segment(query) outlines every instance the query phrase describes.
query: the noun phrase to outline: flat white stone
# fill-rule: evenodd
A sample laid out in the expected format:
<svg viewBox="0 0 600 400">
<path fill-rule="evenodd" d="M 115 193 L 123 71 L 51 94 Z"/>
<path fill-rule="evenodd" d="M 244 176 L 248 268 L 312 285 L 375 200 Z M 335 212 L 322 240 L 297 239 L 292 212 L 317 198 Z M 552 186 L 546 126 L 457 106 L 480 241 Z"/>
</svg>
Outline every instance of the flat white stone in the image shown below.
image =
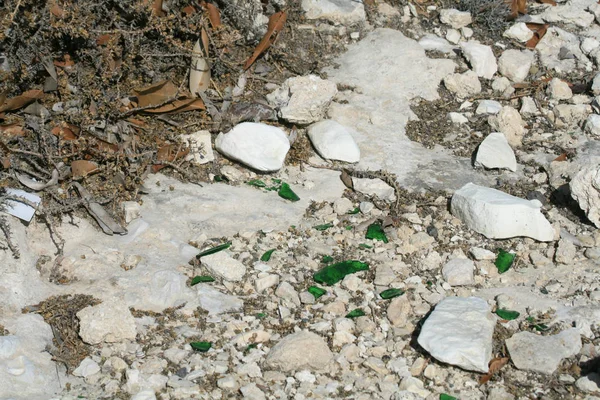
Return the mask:
<svg viewBox="0 0 600 400">
<path fill-rule="evenodd" d="M 254 123 L 247 122 L 236 125 L 231 131 L 225 134 L 220 133 L 215 141 L 215 148 L 226 156 L 238 161 L 254 169 L 265 172 L 277 171 L 283 166 L 284 160 L 290 148 L 289 140 L 283 130 L 279 128 L 260 123 Z"/>
<path fill-rule="evenodd" d="M 358 178 L 352 177 L 353 182 L 354 190 L 364 194 L 376 196 L 382 200 L 387 200 L 392 201 L 396 199 L 395 193 L 393 188 L 381 179 L 377 178 L 373 179 L 365 178 Z"/>
<path fill-rule="evenodd" d="M 550 82 L 548 89 L 548 93 L 552 99 L 557 100 L 566 100 L 572 98 L 573 96 L 572 90 L 566 82 L 558 78 L 553 78 Z"/>
<path fill-rule="evenodd" d="M 492 79 L 494 75 L 498 70 L 498 65 L 496 59 L 490 46 L 484 45 L 474 41 L 469 41 L 471 42 L 462 43 L 461 47 L 464 55 L 471 65 L 474 72 L 480 77 L 487 79 Z"/>
<path fill-rule="evenodd" d="M 179 136 L 179 139 L 189 148 L 189 153 L 184 160 L 189 161 L 195 164 L 200 165 L 214 161 L 214 156 L 213 152 L 210 131 L 202 130 L 191 134 Z"/>
<path fill-rule="evenodd" d="M 505 50 L 498 60 L 498 69 L 500 73 L 509 79 L 514 82 L 523 82 L 527 77 L 532 65 L 535 60 L 535 56 L 533 52 L 527 50 L 523 51 L 511 49 L 512 50 Z"/>
<path fill-rule="evenodd" d="M 446 34 L 446 38 L 449 43 L 455 44 L 455 45 L 459 43 L 461 39 L 461 32 L 456 29 L 448 29 L 447 33 Z"/>
<path fill-rule="evenodd" d="M 497 114 L 501 111 L 502 107 L 501 103 L 497 101 L 493 100 L 481 100 L 478 105 L 477 109 L 475 110 L 476 114 Z"/>
<path fill-rule="evenodd" d="M 205 310 L 211 315 L 220 314 L 226 312 L 232 312 L 241 310 L 243 306 L 243 301 L 235 296 L 223 293 L 209 285 L 203 284 L 199 284 L 195 286 L 198 295 L 200 307 Z"/>
<path fill-rule="evenodd" d="M 463 115 L 463 114 L 455 112 L 449 112 L 448 116 L 451 122 L 458 125 L 462 124 L 467 123 L 469 122 L 468 118 Z"/>
<path fill-rule="evenodd" d="M 524 43 L 531 39 L 534 35 L 532 31 L 527 27 L 526 23 L 522 22 L 519 22 L 514 24 L 508 29 L 504 32 L 503 36 Z"/>
<path fill-rule="evenodd" d="M 472 21 L 471 12 L 460 11 L 456 9 L 441 9 L 440 12 L 440 21 L 443 23 L 451 26 L 455 29 L 459 29 L 469 25 Z"/>
<path fill-rule="evenodd" d="M 421 38 L 418 42 L 420 46 L 422 46 L 424 50 L 429 51 L 437 51 L 448 54 L 452 52 L 454 48 L 447 40 L 438 36 L 434 34 L 427 34 Z"/>
<path fill-rule="evenodd" d="M 456 73 L 447 75 L 444 79 L 444 85 L 449 91 L 456 94 L 459 99 L 463 99 L 480 93 L 482 89 L 481 84 L 477 75 L 474 71 L 469 70 L 461 74 Z"/>
<path fill-rule="evenodd" d="M 314 333 L 306 331 L 300 331 L 291 334 L 280 340 L 268 353 L 265 362 L 267 367 L 283 371 L 316 370 L 320 370 L 326 367 L 333 359 L 333 354 L 324 339 L 320 336 Z"/>
<path fill-rule="evenodd" d="M 239 261 L 235 259 L 226 251 L 221 251 L 216 253 L 205 256 L 201 258 L 202 265 L 208 269 L 213 274 L 228 281 L 241 281 L 246 272 L 246 267 Z"/>
<path fill-rule="evenodd" d="M 585 211 L 588 218 L 597 228 L 600 228 L 600 165 L 596 164 L 583 167 L 574 177 L 570 183 L 571 195 L 578 203 L 581 209 Z"/>
<path fill-rule="evenodd" d="M 473 274 L 475 267 L 474 263 L 470 260 L 465 258 L 456 258 L 447 262 L 442 269 L 442 274 L 446 282 L 452 286 L 462 286 L 474 284 Z"/>
<path fill-rule="evenodd" d="M 77 315 L 80 322 L 80 328 L 79 333 L 83 341 L 89 344 L 99 344 L 103 342 L 120 342 L 126 340 L 135 340 L 136 336 L 136 327 L 135 320 L 128 307 L 123 301 L 114 300 L 112 301 L 107 301 L 95 306 L 89 306 L 79 311 Z"/>
<path fill-rule="evenodd" d="M 488 365 L 492 355 L 492 340 L 496 319 L 490 312 L 490 308 L 485 300 L 475 297 L 462 298 L 458 297 L 448 297 L 439 302 L 429 317 L 425 320 L 418 338 L 418 343 L 435 358 L 440 361 L 468 370 L 486 373 L 488 369 Z"/>
<path fill-rule="evenodd" d="M 73 372 L 73 376 L 84 377 L 93 375 L 100 372 L 100 366 L 93 360 L 89 357 L 86 357 Z"/>
<path fill-rule="evenodd" d="M 591 114 L 586 120 L 584 129 L 586 133 L 588 133 L 594 136 L 600 137 L 600 115 L 595 114 Z"/>
<path fill-rule="evenodd" d="M 510 106 L 504 106 L 500 112 L 496 115 L 493 115 L 488 118 L 488 122 L 495 131 L 503 133 L 511 147 L 517 147 L 521 146 L 525 130 L 524 126 L 525 124 L 521 116 L 517 110 Z"/>
<path fill-rule="evenodd" d="M 482 260 L 493 260 L 497 257 L 496 256 L 492 251 L 485 249 L 477 247 L 472 247 L 469 252 L 475 260 L 481 261 Z"/>
<path fill-rule="evenodd" d="M 539 202 L 534 202 L 519 198 L 497 190 L 469 183 L 454 193 L 451 203 L 451 213 L 461 220 L 470 228 L 490 238 L 500 239 L 524 236 L 541 241 L 552 241 L 554 237 L 554 230 L 551 225 L 541 212 Z"/>
<path fill-rule="evenodd" d="M 302 0 L 302 8 L 305 12 L 306 19 L 322 19 L 341 24 L 351 24 L 365 21 L 366 15 L 363 3 L 361 2 L 350 0 Z"/>
<path fill-rule="evenodd" d="M 308 127 L 308 135 L 313 145 L 319 154 L 324 158 L 354 163 L 360 161 L 360 150 L 348 128 L 333 120 L 325 120 L 316 123 Z"/>
<path fill-rule="evenodd" d="M 576 69 L 579 65 L 583 68 L 585 64 L 590 62 L 580 49 L 580 40 L 578 35 L 566 31 L 555 26 L 550 26 L 544 36 L 536 46 L 536 51 L 539 55 L 540 60 L 543 66 L 558 72 L 566 73 Z M 575 57 L 570 58 L 560 57 L 559 55 L 564 48 Z"/>
<path fill-rule="evenodd" d="M 504 134 L 497 132 L 493 132 L 488 135 L 478 147 L 475 163 L 483 166 L 489 169 L 507 169 L 515 172 L 517 168 L 517 161 L 513 150 L 510 146 Z"/>
<path fill-rule="evenodd" d="M 573 328 L 564 331 L 556 335 L 547 336 L 543 336 L 524 331 L 514 334 L 510 339 L 506 340 L 506 345 L 512 361 L 518 369 L 543 373 L 546 374 L 552 374 L 558 367 L 561 360 L 578 354 L 582 347 L 582 343 L 580 335 L 577 329 Z"/>
</svg>

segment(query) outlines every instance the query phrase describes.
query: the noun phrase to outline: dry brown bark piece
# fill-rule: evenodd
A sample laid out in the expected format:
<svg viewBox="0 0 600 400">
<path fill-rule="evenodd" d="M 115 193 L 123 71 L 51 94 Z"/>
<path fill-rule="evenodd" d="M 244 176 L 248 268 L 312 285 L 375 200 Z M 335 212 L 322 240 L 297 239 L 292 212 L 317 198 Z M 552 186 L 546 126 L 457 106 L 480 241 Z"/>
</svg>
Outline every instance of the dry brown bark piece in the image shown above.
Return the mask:
<svg viewBox="0 0 600 400">
<path fill-rule="evenodd" d="M 7 111 L 14 111 L 26 106 L 35 101 L 42 98 L 44 94 L 42 90 L 33 89 L 35 90 L 29 90 L 18 96 L 4 100 L 2 104 L 0 104 L 0 113 Z"/>
<path fill-rule="evenodd" d="M 283 30 L 287 17 L 287 11 L 282 11 L 272 15 L 269 20 L 267 32 L 263 37 L 261 41 L 257 46 L 254 51 L 252 55 L 247 61 L 244 66 L 244 70 L 246 70 L 255 62 L 257 58 L 267 50 L 275 41 L 279 33 Z"/>
</svg>

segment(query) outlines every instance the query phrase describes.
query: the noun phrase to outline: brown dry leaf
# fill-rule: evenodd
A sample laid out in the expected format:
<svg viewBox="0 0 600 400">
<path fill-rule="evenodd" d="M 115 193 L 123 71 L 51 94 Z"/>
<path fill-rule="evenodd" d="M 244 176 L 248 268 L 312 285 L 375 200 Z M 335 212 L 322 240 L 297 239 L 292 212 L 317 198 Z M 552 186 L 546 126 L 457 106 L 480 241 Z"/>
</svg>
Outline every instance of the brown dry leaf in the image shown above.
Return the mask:
<svg viewBox="0 0 600 400">
<path fill-rule="evenodd" d="M 19 109 L 43 97 L 43 90 L 29 90 L 21 95 L 5 100 L 3 104 L 0 107 L 0 112 L 10 111 L 14 111 Z"/>
<path fill-rule="evenodd" d="M 511 11 L 508 17 L 506 18 L 509 20 L 514 20 L 514 19 L 518 18 L 519 14 L 525 14 L 527 13 L 527 9 L 526 0 L 510 0 L 510 11 Z"/>
<path fill-rule="evenodd" d="M 55 126 L 51 131 L 51 133 L 58 137 L 62 140 L 66 141 L 70 141 L 77 140 L 80 132 L 80 128 L 74 125 L 65 122 L 60 125 Z"/>
<path fill-rule="evenodd" d="M 178 89 L 174 84 L 169 81 L 165 80 L 145 88 L 139 89 L 134 89 L 134 92 L 138 100 L 138 106 L 143 108 L 155 105 L 157 106 L 162 104 L 170 99 L 174 98 L 177 93 Z"/>
<path fill-rule="evenodd" d="M 277 37 L 280 31 L 282 31 L 287 18 L 287 12 L 282 11 L 272 15 L 269 20 L 268 29 L 261 41 L 255 49 L 254 53 L 247 61 L 244 66 L 244 70 L 247 70 L 256 60 L 259 56 L 263 53 L 273 44 Z"/>
<path fill-rule="evenodd" d="M 62 7 L 55 0 L 49 2 L 49 6 L 50 6 L 49 10 L 51 14 L 58 18 L 62 18 L 64 15 L 64 11 Z"/>
<path fill-rule="evenodd" d="M 55 60 L 54 62 L 53 62 L 55 66 L 65 68 L 67 69 L 75 65 L 75 64 L 71 58 L 70 55 L 67 54 L 63 56 L 64 60 L 64 61 Z"/>
<path fill-rule="evenodd" d="M 353 187 L 353 182 L 352 178 L 345 168 L 342 172 L 340 177 L 345 186 L 351 189 L 355 189 Z"/>
<path fill-rule="evenodd" d="M 85 160 L 76 160 L 71 163 L 71 172 L 73 177 L 85 177 L 91 173 L 95 172 L 98 168 L 97 164 L 93 162 Z"/>
<path fill-rule="evenodd" d="M 526 48 L 535 48 L 539 42 L 543 37 L 546 33 L 549 26 L 550 25 L 546 24 L 526 23 L 527 27 L 534 32 L 534 36 L 526 43 Z"/>
<path fill-rule="evenodd" d="M 119 148 L 120 147 L 116 144 L 109 143 L 105 141 L 99 139 L 95 139 L 97 140 L 96 148 L 101 151 L 110 152 L 118 152 Z"/>
<path fill-rule="evenodd" d="M 162 8 L 163 2 L 163 0 L 151 0 L 152 2 L 152 6 L 153 14 L 159 16 L 165 16 L 165 13 Z"/>
<path fill-rule="evenodd" d="M 368 6 L 373 6 L 375 5 L 375 1 L 373 0 L 364 0 L 363 3 Z"/>
<path fill-rule="evenodd" d="M 179 145 L 170 144 L 161 146 L 158 150 L 156 156 L 157 161 L 162 161 L 173 162 L 176 160 L 186 156 L 189 152 L 189 150 L 185 149 L 178 151 Z M 153 173 L 156 173 L 166 166 L 162 164 L 156 164 L 152 166 Z"/>
<path fill-rule="evenodd" d="M 481 377 L 479 381 L 480 384 L 483 384 L 489 381 L 494 374 L 495 374 L 503 367 L 508 363 L 509 359 L 508 357 L 497 357 L 493 359 L 492 359 L 489 364 L 489 372 Z"/>
<path fill-rule="evenodd" d="M 209 20 L 211 25 L 214 29 L 221 27 L 222 23 L 221 25 L 220 13 L 217 7 L 214 5 L 205 1 L 202 1 L 201 4 L 203 8 L 207 11 Z"/>
<path fill-rule="evenodd" d="M 179 113 L 187 111 L 201 110 L 205 110 L 205 106 L 203 102 L 200 98 L 196 99 L 184 98 L 183 99 L 179 99 L 160 107 L 148 109 L 144 110 L 144 112 L 151 113 Z"/>
<path fill-rule="evenodd" d="M 114 35 L 109 34 L 105 34 L 100 36 L 96 39 L 96 44 L 100 46 L 107 45 L 105 44 L 109 43 L 113 36 Z"/>
<path fill-rule="evenodd" d="M 2 157 L 2 159 L 0 161 L 3 167 L 3 168 L 7 169 L 10 168 L 11 165 L 10 158 L 6 157 Z"/>
<path fill-rule="evenodd" d="M 547 4 L 551 5 L 552 6 L 557 6 L 557 3 L 553 0 L 537 0 L 538 3 Z M 599 3 L 600 5 L 600 2 Z"/>
<path fill-rule="evenodd" d="M 182 12 L 186 14 L 187 15 L 191 15 L 195 13 L 195 8 L 193 6 L 189 5 L 182 9 Z"/>
<path fill-rule="evenodd" d="M 8 137 L 12 138 L 17 136 L 21 136 L 21 137 L 25 135 L 25 132 L 23 128 L 20 124 L 16 123 L 11 123 L 13 124 L 8 124 L 0 125 L 0 134 L 4 137 Z"/>
<path fill-rule="evenodd" d="M 567 154 L 565 153 L 563 153 L 557 157 L 552 161 L 554 162 L 562 162 L 567 161 Z"/>
</svg>

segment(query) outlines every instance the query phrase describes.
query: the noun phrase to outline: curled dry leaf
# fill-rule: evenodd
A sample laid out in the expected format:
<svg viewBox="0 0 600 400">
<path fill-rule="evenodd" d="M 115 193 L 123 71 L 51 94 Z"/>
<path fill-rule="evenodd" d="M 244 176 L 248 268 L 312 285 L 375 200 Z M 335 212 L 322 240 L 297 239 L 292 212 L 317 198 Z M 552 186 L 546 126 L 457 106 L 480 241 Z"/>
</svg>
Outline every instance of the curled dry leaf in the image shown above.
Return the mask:
<svg viewBox="0 0 600 400">
<path fill-rule="evenodd" d="M 565 153 L 563 153 L 557 157 L 553 160 L 551 161 L 556 162 L 562 162 L 567 161 L 567 154 Z"/>
<path fill-rule="evenodd" d="M 77 140 L 80 132 L 80 128 L 74 125 L 64 122 L 60 125 L 56 125 L 51 131 L 51 133 L 58 137 L 62 140 L 67 141 Z"/>
<path fill-rule="evenodd" d="M 20 124 L 16 123 L 10 123 L 12 124 L 8 124 L 0 125 L 0 135 L 6 138 L 12 138 L 18 136 L 24 136 L 25 132 L 23 128 Z"/>
<path fill-rule="evenodd" d="M 93 162 L 85 160 L 76 160 L 71 163 L 71 172 L 73 177 L 76 178 L 81 177 L 85 177 L 91 173 L 95 172 L 98 168 L 97 164 Z"/>
<path fill-rule="evenodd" d="M 197 40 L 194 46 L 193 51 L 194 55 L 192 56 L 189 77 L 189 89 L 193 96 L 198 94 L 198 93 L 206 91 L 209 87 L 211 78 L 210 66 L 208 62 L 208 37 L 203 27 L 202 32 L 202 46 L 200 40 Z"/>
<path fill-rule="evenodd" d="M 109 235 L 113 235 L 115 233 L 123 235 L 127 233 L 127 230 L 117 223 L 99 203 L 93 201 L 91 194 L 77 182 L 73 182 L 72 184 L 76 189 L 79 194 L 84 201 L 84 205 L 90 214 L 98 223 L 104 232 Z"/>
<path fill-rule="evenodd" d="M 14 111 L 26 106 L 35 101 L 43 97 L 43 90 L 29 90 L 21 95 L 9 99 L 5 99 L 1 105 L 0 103 L 0 113 L 7 111 Z"/>
<path fill-rule="evenodd" d="M 64 61 L 56 60 L 53 62 L 55 66 L 63 68 L 68 69 L 75 65 L 74 61 L 71 59 L 70 55 L 67 54 L 63 56 Z"/>
<path fill-rule="evenodd" d="M 16 173 L 16 176 L 20 183 L 29 188 L 36 191 L 40 191 L 48 187 L 53 186 L 57 184 L 59 179 L 59 173 L 58 169 L 54 169 L 52 173 L 52 177 L 49 181 L 45 183 L 36 181 L 23 174 Z"/>
<path fill-rule="evenodd" d="M 275 41 L 278 35 L 283 29 L 287 18 L 287 14 L 285 11 L 281 11 L 272 15 L 269 20 L 267 32 L 262 39 L 255 49 L 253 54 L 247 61 L 244 66 L 244 70 L 246 70 L 255 62 L 257 58 L 267 50 Z"/>
<path fill-rule="evenodd" d="M 156 157 L 157 161 L 169 162 L 173 162 L 186 156 L 190 153 L 188 148 L 178 151 L 179 146 L 172 144 L 168 144 L 160 147 L 157 152 Z M 156 164 L 152 166 L 153 173 L 155 173 L 165 167 L 163 164 Z"/>
<path fill-rule="evenodd" d="M 557 3 L 553 0 L 537 0 L 538 3 L 544 4 L 548 4 L 552 6 L 557 6 Z"/>
<path fill-rule="evenodd" d="M 202 1 L 201 4 L 202 6 L 207 12 L 210 23 L 213 29 L 216 29 L 222 26 L 221 25 L 220 13 L 217 7 L 213 4 L 209 3 L 205 1 Z"/>
<path fill-rule="evenodd" d="M 508 357 L 497 357 L 493 359 L 492 359 L 489 364 L 489 372 L 481 377 L 479 381 L 480 384 L 483 384 L 489 381 L 494 374 L 495 374 L 508 363 L 509 359 Z"/>
<path fill-rule="evenodd" d="M 163 81 L 145 88 L 133 90 L 138 100 L 138 107 L 145 108 L 143 111 L 149 113 L 170 113 L 205 109 L 204 104 L 201 99 L 189 98 L 184 96 L 177 98 L 178 89 L 174 84 L 169 81 Z"/>
<path fill-rule="evenodd" d="M 510 11 L 511 11 L 508 17 L 508 20 L 513 20 L 517 18 L 519 14 L 525 14 L 527 13 L 527 9 L 526 0 L 511 0 L 510 3 Z"/>
<path fill-rule="evenodd" d="M 546 24 L 526 23 L 527 27 L 534 32 L 534 36 L 526 43 L 526 48 L 535 48 L 539 42 L 543 37 L 546 33 L 549 26 L 550 25 Z"/>
</svg>

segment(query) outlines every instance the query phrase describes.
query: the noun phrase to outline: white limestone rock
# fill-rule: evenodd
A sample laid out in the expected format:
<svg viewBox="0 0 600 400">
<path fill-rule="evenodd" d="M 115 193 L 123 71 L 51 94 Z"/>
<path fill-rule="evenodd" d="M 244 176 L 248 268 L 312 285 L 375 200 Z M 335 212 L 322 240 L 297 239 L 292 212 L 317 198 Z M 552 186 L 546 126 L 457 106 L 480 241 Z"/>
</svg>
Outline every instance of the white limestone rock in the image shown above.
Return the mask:
<svg viewBox="0 0 600 400">
<path fill-rule="evenodd" d="M 255 170 L 266 172 L 271 172 L 279 170 L 283 166 L 284 160 L 290 148 L 289 140 L 283 130 L 279 128 L 260 123 L 254 123 L 246 122 L 237 125 L 230 131 L 226 134 L 220 133 L 215 141 L 215 146 L 217 150 L 226 156 L 238 161 Z"/>
<path fill-rule="evenodd" d="M 488 369 L 488 365 L 492 355 L 492 339 L 496 318 L 491 314 L 489 306 L 485 300 L 475 297 L 462 298 L 458 297 L 448 297 L 439 302 L 429 317 L 425 320 L 418 338 L 418 343 L 435 358 L 440 361 L 468 370 L 486 373 Z"/>
<path fill-rule="evenodd" d="M 578 35 L 566 31 L 555 26 L 550 26 L 542 39 L 540 40 L 535 49 L 543 66 L 549 69 L 553 69 L 560 73 L 567 73 L 575 69 L 579 66 L 584 66 L 589 61 L 580 48 L 580 40 Z M 562 57 L 558 55 L 566 50 L 573 57 Z"/>
<path fill-rule="evenodd" d="M 451 213 L 461 220 L 470 228 L 490 238 L 500 239 L 525 236 L 541 241 L 554 241 L 554 230 L 551 225 L 541 212 L 539 202 L 525 200 L 497 190 L 469 183 L 454 193 L 451 203 Z"/>
<path fill-rule="evenodd" d="M 595 75 L 592 82 L 592 88 L 591 88 L 594 95 L 596 96 L 600 95 L 600 73 L 599 73 Z"/>
<path fill-rule="evenodd" d="M 235 259 L 226 251 L 221 251 L 216 253 L 201 257 L 201 264 L 208 269 L 214 275 L 225 280 L 234 282 L 242 280 L 246 272 L 246 267 L 239 261 Z"/>
<path fill-rule="evenodd" d="M 459 43 L 461 39 L 461 32 L 456 29 L 448 29 L 447 33 L 446 34 L 446 38 L 449 43 L 455 44 L 455 45 Z"/>
<path fill-rule="evenodd" d="M 588 55 L 594 52 L 594 51 L 600 47 L 600 41 L 594 38 L 590 37 L 585 37 L 581 42 L 581 43 L 580 47 L 584 54 Z"/>
<path fill-rule="evenodd" d="M 574 176 L 570 183 L 571 196 L 578 202 L 580 208 L 585 211 L 588 219 L 598 228 L 600 228 L 600 165 L 596 164 L 592 164 L 584 167 Z"/>
<path fill-rule="evenodd" d="M 268 353 L 265 362 L 267 367 L 286 372 L 290 371 L 309 370 L 323 370 L 333 359 L 333 354 L 324 339 L 320 336 L 314 333 L 306 331 L 300 331 L 289 335 L 280 340 Z"/>
<path fill-rule="evenodd" d="M 470 12 L 460 11 L 456 9 L 441 9 L 440 12 L 440 21 L 445 24 L 449 25 L 455 29 L 460 29 L 472 23 L 472 17 Z"/>
<path fill-rule="evenodd" d="M 449 112 L 448 117 L 452 123 L 457 125 L 464 124 L 469 122 L 468 118 L 463 115 L 463 114 L 455 112 Z"/>
<path fill-rule="evenodd" d="M 481 84 L 477 75 L 474 71 L 469 70 L 461 74 L 456 73 L 448 75 L 444 78 L 444 84 L 449 91 L 455 93 L 459 98 L 463 99 L 480 93 L 482 89 Z"/>
<path fill-rule="evenodd" d="M 216 315 L 227 312 L 235 312 L 241 310 L 243 306 L 243 301 L 235 296 L 223 293 L 209 285 L 205 284 L 199 284 L 194 287 L 197 291 L 200 307 L 204 310 L 208 311 L 209 315 Z"/>
<path fill-rule="evenodd" d="M 556 335 L 547 336 L 543 336 L 524 331 L 514 334 L 510 339 L 506 340 L 506 345 L 512 361 L 518 369 L 537 372 L 545 374 L 552 374 L 558 367 L 560 362 L 564 359 L 578 354 L 582 347 L 582 343 L 580 335 L 577 329 L 573 328 L 564 331 Z"/>
<path fill-rule="evenodd" d="M 479 146 L 477 152 L 475 163 L 489 169 L 507 169 L 515 172 L 517 168 L 517 161 L 513 150 L 510 146 L 504 134 L 497 132 L 493 132 L 487 136 Z"/>
<path fill-rule="evenodd" d="M 442 269 L 442 274 L 446 282 L 452 286 L 466 286 L 474 283 L 474 279 L 473 275 L 475 267 L 474 263 L 470 260 L 465 258 L 454 258 L 446 263 Z"/>
<path fill-rule="evenodd" d="M 584 129 L 586 133 L 590 134 L 597 137 L 600 137 L 600 115 L 595 114 L 591 114 L 587 119 L 585 123 Z"/>
<path fill-rule="evenodd" d="M 86 357 L 79 365 L 73 372 L 74 376 L 82 377 L 84 378 L 95 374 L 100 372 L 100 366 L 93 360 L 89 357 Z"/>
<path fill-rule="evenodd" d="M 496 257 L 495 253 L 489 250 L 482 248 L 476 247 L 472 247 L 469 252 L 475 260 L 481 261 L 482 260 L 494 260 Z"/>
<path fill-rule="evenodd" d="M 434 34 L 427 34 L 421 38 L 418 42 L 420 46 L 422 46 L 424 50 L 429 51 L 436 51 L 448 54 L 453 52 L 454 46 L 450 44 L 447 40 Z M 381 4 L 386 4 L 385 2 Z"/>
<path fill-rule="evenodd" d="M 526 96 L 528 97 L 523 97 L 521 100 L 521 106 L 520 110 L 519 110 L 522 115 L 537 115 L 539 112 L 537 106 L 534 99 L 530 97 Z"/>
<path fill-rule="evenodd" d="M 203 130 L 191 134 L 178 136 L 179 138 L 186 146 L 189 150 L 189 154 L 185 158 L 186 161 L 190 161 L 195 164 L 200 165 L 214 161 L 214 157 L 211 140 L 211 135 L 209 131 Z"/>
<path fill-rule="evenodd" d="M 323 119 L 330 104 L 337 91 L 337 85 L 333 82 L 328 80 L 324 80 L 315 75 L 308 75 L 289 78 L 278 89 L 267 95 L 267 99 L 270 105 L 279 110 L 279 116 L 288 122 L 305 125 L 317 122 Z"/>
<path fill-rule="evenodd" d="M 535 56 L 533 52 L 527 50 L 523 51 L 511 49 L 503 52 L 498 61 L 498 69 L 501 74 L 514 82 L 523 82 L 527 77 L 532 65 L 535 60 Z"/>
<path fill-rule="evenodd" d="M 562 80 L 558 78 L 553 78 L 550 82 L 548 88 L 548 93 L 553 100 L 567 100 L 573 97 L 572 91 L 568 84 Z"/>
<path fill-rule="evenodd" d="M 323 19 L 338 24 L 346 24 L 344 25 L 359 23 L 366 20 L 366 15 L 363 3 L 350 0 L 302 0 L 302 8 L 305 12 L 306 19 Z"/>
<path fill-rule="evenodd" d="M 504 32 L 503 36 L 524 43 L 531 39 L 534 35 L 532 31 L 527 27 L 526 23 L 522 22 L 519 22 L 514 24 L 508 29 Z"/>
<path fill-rule="evenodd" d="M 553 112 L 555 116 L 555 126 L 562 129 L 565 128 L 570 129 L 578 126 L 581 122 L 585 120 L 592 110 L 590 104 L 559 104 L 554 107 Z"/>
<path fill-rule="evenodd" d="M 373 179 L 367 178 L 358 178 L 354 177 L 352 178 L 354 190 L 367 195 L 376 196 L 382 200 L 394 201 L 396 198 L 394 189 L 384 181 L 378 178 Z"/>
<path fill-rule="evenodd" d="M 517 147 L 521 146 L 523 137 L 525 132 L 524 126 L 525 124 L 517 110 L 509 106 L 504 106 L 500 112 L 497 115 L 488 117 L 488 122 L 493 129 L 498 132 L 502 132 L 505 136 L 509 144 L 513 147 Z"/>
<path fill-rule="evenodd" d="M 120 342 L 126 340 L 135 340 L 137 331 L 134 318 L 126 304 L 123 301 L 114 300 L 107 301 L 95 306 L 89 306 L 79 311 L 77 315 L 80 322 L 80 327 L 79 334 L 83 341 L 89 344 L 95 344 L 115 342 Z"/>
<path fill-rule="evenodd" d="M 499 113 L 502 109 L 502 105 L 498 101 L 492 100 L 481 100 L 479 103 L 477 108 L 475 112 L 480 115 L 481 114 L 490 114 L 494 115 Z"/>
<path fill-rule="evenodd" d="M 308 135 L 313 145 L 317 151 L 323 158 L 336 160 L 353 163 L 360 161 L 360 149 L 354 140 L 349 128 L 346 127 L 333 120 L 323 120 L 308 127 Z"/>
<path fill-rule="evenodd" d="M 480 77 L 487 79 L 492 79 L 494 75 L 498 70 L 498 67 L 496 59 L 490 46 L 484 45 L 474 41 L 469 41 L 471 42 L 462 43 L 461 47 L 464 55 L 472 67 L 473 71 Z"/>
</svg>

